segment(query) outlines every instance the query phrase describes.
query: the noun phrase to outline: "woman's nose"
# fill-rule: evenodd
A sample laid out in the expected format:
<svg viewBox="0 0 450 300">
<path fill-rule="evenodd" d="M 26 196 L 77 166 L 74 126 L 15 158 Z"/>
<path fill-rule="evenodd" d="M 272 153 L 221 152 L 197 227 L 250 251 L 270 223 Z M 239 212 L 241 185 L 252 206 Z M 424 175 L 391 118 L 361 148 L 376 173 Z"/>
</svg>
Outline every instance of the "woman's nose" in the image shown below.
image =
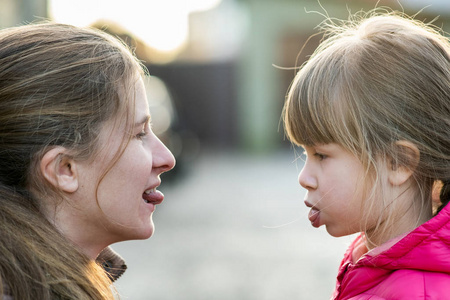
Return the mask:
<svg viewBox="0 0 450 300">
<path fill-rule="evenodd" d="M 157 138 L 157 139 L 153 154 L 153 168 L 158 170 L 159 173 L 163 173 L 173 169 L 176 163 L 175 159 L 173 155 L 169 149 L 165 146 L 159 138 Z"/>
<path fill-rule="evenodd" d="M 304 188 L 308 190 L 312 190 L 317 188 L 317 181 L 316 179 L 307 167 L 306 165 L 305 165 L 300 173 L 298 178 L 300 185 Z"/>
</svg>

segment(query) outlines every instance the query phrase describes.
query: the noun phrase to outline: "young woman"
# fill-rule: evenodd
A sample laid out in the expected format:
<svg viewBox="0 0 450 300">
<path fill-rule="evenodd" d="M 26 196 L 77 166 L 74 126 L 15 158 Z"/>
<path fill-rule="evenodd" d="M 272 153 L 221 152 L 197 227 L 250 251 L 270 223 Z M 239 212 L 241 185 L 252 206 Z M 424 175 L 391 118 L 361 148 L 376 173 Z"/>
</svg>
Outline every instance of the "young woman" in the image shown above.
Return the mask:
<svg viewBox="0 0 450 300">
<path fill-rule="evenodd" d="M 350 247 L 341 264 L 333 299 L 447 299 L 450 282 L 450 207 L 446 206 L 450 199 L 450 48 L 448 39 L 431 27 L 397 13 L 381 13 L 373 12 L 341 24 L 329 23 L 328 36 L 297 74 L 289 91 L 284 111 L 285 128 L 290 140 L 306 149 L 306 160 L 298 181 L 308 192 L 304 203 L 310 208 L 309 219 L 314 227 L 325 226 L 329 234 L 337 237 L 362 232 Z M 433 202 L 433 187 L 441 194 L 437 204 Z"/>
<path fill-rule="evenodd" d="M 0 229 L 0 294 L 5 299 L 114 299 L 111 283 L 125 271 L 124 262 L 107 246 L 120 241 L 149 238 L 153 232 L 152 214 L 156 205 L 162 202 L 164 197 L 157 189 L 160 184 L 160 174 L 174 168 L 174 157 L 151 131 L 149 110 L 141 77 L 145 74 L 140 64 L 122 43 L 99 31 L 57 24 L 45 23 L 0 30 Z"/>
</svg>

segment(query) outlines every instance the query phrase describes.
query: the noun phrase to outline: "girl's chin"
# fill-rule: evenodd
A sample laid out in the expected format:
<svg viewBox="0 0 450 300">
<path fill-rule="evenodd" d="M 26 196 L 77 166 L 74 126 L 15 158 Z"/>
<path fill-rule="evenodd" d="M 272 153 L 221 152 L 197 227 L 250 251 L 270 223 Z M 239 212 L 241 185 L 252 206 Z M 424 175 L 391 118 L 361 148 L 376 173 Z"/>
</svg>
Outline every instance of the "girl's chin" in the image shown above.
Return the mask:
<svg viewBox="0 0 450 300">
<path fill-rule="evenodd" d="M 342 231 L 338 230 L 332 226 L 328 225 L 325 225 L 326 230 L 328 233 L 330 235 L 334 237 L 341 237 L 346 235 L 348 234 L 344 234 Z"/>
<path fill-rule="evenodd" d="M 325 225 L 327 231 L 329 235 L 330 235 L 337 238 L 351 235 L 358 232 L 359 231 L 345 231 L 339 230 L 333 227 L 334 226 Z"/>
</svg>

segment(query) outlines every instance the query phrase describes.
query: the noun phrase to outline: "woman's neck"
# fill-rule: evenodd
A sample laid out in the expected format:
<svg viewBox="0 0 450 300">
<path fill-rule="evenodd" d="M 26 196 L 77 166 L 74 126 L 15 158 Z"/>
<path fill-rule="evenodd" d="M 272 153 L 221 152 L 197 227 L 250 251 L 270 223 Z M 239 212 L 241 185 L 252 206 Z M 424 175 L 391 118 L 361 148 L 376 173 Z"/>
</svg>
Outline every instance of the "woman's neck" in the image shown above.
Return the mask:
<svg viewBox="0 0 450 300">
<path fill-rule="evenodd" d="M 80 251 L 93 260 L 95 260 L 101 251 L 109 245 L 106 241 L 104 241 L 97 236 L 89 234 L 90 230 L 85 230 L 83 226 L 83 218 L 79 215 L 79 210 L 64 202 L 63 202 L 57 207 L 41 207 L 41 211 L 47 219 L 57 230 L 77 247 Z"/>
</svg>

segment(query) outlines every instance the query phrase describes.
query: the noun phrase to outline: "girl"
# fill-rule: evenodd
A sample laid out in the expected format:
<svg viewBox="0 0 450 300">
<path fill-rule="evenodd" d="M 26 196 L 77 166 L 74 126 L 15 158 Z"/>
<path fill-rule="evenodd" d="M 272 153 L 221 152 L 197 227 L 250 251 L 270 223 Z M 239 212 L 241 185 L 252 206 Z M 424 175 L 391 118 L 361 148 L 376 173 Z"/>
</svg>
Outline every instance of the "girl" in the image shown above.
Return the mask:
<svg viewBox="0 0 450 300">
<path fill-rule="evenodd" d="M 298 181 L 308 192 L 304 203 L 310 208 L 309 219 L 314 227 L 325 226 L 329 234 L 336 237 L 362 232 L 351 245 L 341 264 L 332 299 L 449 299 L 450 273 L 450 207 L 446 206 L 450 198 L 450 51 L 449 41 L 432 28 L 397 13 L 372 13 L 360 19 L 346 22 L 339 26 L 331 25 L 329 34 L 310 59 L 297 74 L 288 93 L 283 114 L 286 132 L 292 142 L 305 148 L 306 160 Z M 439 204 L 432 201 L 433 187 L 440 190 Z"/>
<path fill-rule="evenodd" d="M 45 23 L 0 30 L 0 293 L 5 299 L 114 299 L 110 284 L 125 271 L 125 264 L 108 246 L 119 241 L 149 238 L 153 232 L 152 214 L 156 204 L 160 204 L 164 197 L 157 189 L 160 183 L 160 174 L 173 168 L 175 162 L 173 156 L 152 132 L 149 123 L 150 116 L 142 79 L 143 69 L 127 48 L 112 37 L 97 31 L 64 25 Z"/>
</svg>

